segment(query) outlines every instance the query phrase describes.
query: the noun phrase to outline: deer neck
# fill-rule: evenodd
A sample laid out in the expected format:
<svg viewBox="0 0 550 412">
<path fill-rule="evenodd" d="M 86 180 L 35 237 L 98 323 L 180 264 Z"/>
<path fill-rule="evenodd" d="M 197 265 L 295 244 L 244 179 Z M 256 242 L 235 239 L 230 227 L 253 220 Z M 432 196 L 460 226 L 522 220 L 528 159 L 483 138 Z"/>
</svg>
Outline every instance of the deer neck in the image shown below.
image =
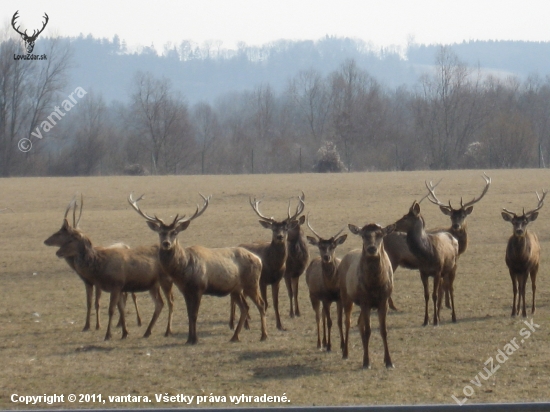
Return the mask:
<svg viewBox="0 0 550 412">
<path fill-rule="evenodd" d="M 188 266 L 189 258 L 188 254 L 184 248 L 180 245 L 176 239 L 174 243 L 173 247 L 167 250 L 162 248 L 159 249 L 159 259 L 162 266 L 165 271 L 169 273 L 173 273 L 177 271 Z"/>
<path fill-rule="evenodd" d="M 466 251 L 468 242 L 467 229 L 465 222 L 460 229 L 453 229 L 452 227 L 447 231 L 450 233 L 457 239 L 459 247 L 459 250 L 458 255 L 460 255 Z"/>
<path fill-rule="evenodd" d="M 287 251 L 287 246 L 286 242 L 278 242 L 272 241 L 267 250 L 266 256 L 267 260 L 271 263 L 273 267 L 281 267 L 285 264 L 287 257 L 288 252 Z"/>
<path fill-rule="evenodd" d="M 409 229 L 406 236 L 407 244 L 412 254 L 419 259 L 424 260 L 430 259 L 433 255 L 433 250 L 427 234 L 424 229 L 422 220 L 417 218 L 413 227 Z"/>
</svg>

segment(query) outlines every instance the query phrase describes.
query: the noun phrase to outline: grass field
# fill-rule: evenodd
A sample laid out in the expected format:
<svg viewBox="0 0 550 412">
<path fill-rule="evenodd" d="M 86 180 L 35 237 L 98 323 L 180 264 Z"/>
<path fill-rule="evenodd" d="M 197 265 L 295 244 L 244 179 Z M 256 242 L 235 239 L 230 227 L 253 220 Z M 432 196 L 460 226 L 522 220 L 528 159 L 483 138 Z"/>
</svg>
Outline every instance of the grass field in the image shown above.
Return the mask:
<svg viewBox="0 0 550 412">
<path fill-rule="evenodd" d="M 228 328 L 229 298 L 203 297 L 198 320 L 199 344 L 187 346 L 187 318 L 183 296 L 175 289 L 174 337 L 163 337 L 167 316 L 166 305 L 149 339 L 141 338 L 146 326 L 136 327 L 133 307 L 127 307 L 130 336 L 122 341 L 118 329 L 112 341 L 104 342 L 108 297 L 105 293 L 101 303 L 102 330 L 81 333 L 85 318 L 85 295 L 82 281 L 55 254 L 56 249 L 43 246 L 43 240 L 60 228 L 65 207 L 76 191 L 84 193 L 84 209 L 80 227 L 99 246 L 121 241 L 132 246 L 157 243 L 158 238 L 125 201 L 130 192 L 147 195 L 140 205 L 146 211 L 164 217 L 193 212 L 200 198 L 197 192 L 213 195 L 208 210 L 178 237 L 181 245 L 230 246 L 249 241 L 270 239 L 270 232 L 262 228 L 248 203 L 248 196 L 265 196 L 261 209 L 266 216 L 285 217 L 288 199 L 304 190 L 310 219 L 316 231 L 329 237 L 348 223 L 362 225 L 371 222 L 390 224 L 407 212 L 412 201 L 425 195 L 424 180 L 444 179 L 437 189 L 438 199 L 458 204 L 461 195 L 468 200 L 478 195 L 484 186 L 481 171 L 360 173 L 342 174 L 55 178 L 16 178 L 0 180 L 0 208 L 12 208 L 0 213 L 0 360 L 0 409 L 73 408 L 185 407 L 181 402 L 156 403 L 155 394 L 205 396 L 207 401 L 197 406 L 234 406 L 229 397 L 243 395 L 287 395 L 288 403 L 243 403 L 239 406 L 293 406 L 452 403 L 469 393 L 468 402 L 549 401 L 548 382 L 550 375 L 550 284 L 547 259 L 550 239 L 550 206 L 545 206 L 530 227 L 538 234 L 543 252 L 537 285 L 537 312 L 532 321 L 541 326 L 520 344 L 520 331 L 526 327 L 522 318 L 511 318 L 512 285 L 504 260 L 506 242 L 513 228 L 499 216 L 502 207 L 517 211 L 536 207 L 535 191 L 550 187 L 550 170 L 486 171 L 494 183 L 468 219 L 470 244 L 460 260 L 454 289 L 458 324 L 450 323 L 450 310 L 443 308 L 440 327 L 422 327 L 424 302 L 419 273 L 399 268 L 396 272 L 393 299 L 399 310 L 388 316 L 389 345 L 395 370 L 385 370 L 376 314 L 372 316 L 371 370 L 362 370 L 362 347 L 356 326 L 351 331 L 350 359 L 343 361 L 339 349 L 329 353 L 317 350 L 315 320 L 304 277 L 300 281 L 300 318 L 290 319 L 287 292 L 281 283 L 280 306 L 285 333 L 276 329 L 269 291 L 268 340 L 260 343 L 259 315 L 252 306 L 251 331 L 242 330 L 240 343 L 229 343 L 232 333 Z M 27 405 L 10 401 L 13 394 L 24 395 L 65 394 L 65 403 Z M 422 212 L 428 227 L 449 226 L 449 220 L 431 203 L 423 202 Z M 67 394 L 101 394 L 105 402 L 67 403 Z M 150 320 L 153 308 L 148 294 L 138 294 L 144 324 Z M 495 357 L 515 337 L 520 347 L 499 365 Z M 152 403 L 110 402 L 108 396 L 148 396 Z M 339 256 L 361 245 L 359 237 L 350 234 L 338 251 Z M 492 367 L 484 363 L 491 357 L 500 368 L 485 381 L 478 373 Z M 338 349 L 338 328 L 333 328 L 334 347 Z M 219 397 L 217 402 L 207 402 L 210 395 Z M 530 281 L 526 301 L 531 304 Z"/>
</svg>

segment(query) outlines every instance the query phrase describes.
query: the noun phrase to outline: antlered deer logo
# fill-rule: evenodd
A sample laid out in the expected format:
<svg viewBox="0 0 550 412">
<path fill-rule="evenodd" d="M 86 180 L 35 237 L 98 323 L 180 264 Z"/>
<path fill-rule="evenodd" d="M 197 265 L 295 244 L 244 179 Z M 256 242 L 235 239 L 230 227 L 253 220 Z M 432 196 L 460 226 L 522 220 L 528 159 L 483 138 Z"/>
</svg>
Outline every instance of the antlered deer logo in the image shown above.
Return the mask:
<svg viewBox="0 0 550 412">
<path fill-rule="evenodd" d="M 11 24 L 15 31 L 20 34 L 26 45 L 27 55 L 33 52 L 35 42 L 39 34 L 43 31 L 47 24 L 49 20 L 48 14 L 44 13 L 45 22 L 43 23 L 43 27 L 39 30 L 33 30 L 33 35 L 29 36 L 26 29 L 25 32 L 18 31 L 20 26 L 16 27 L 15 24 L 18 17 L 18 12 L 17 10 L 13 16 Z"/>
</svg>

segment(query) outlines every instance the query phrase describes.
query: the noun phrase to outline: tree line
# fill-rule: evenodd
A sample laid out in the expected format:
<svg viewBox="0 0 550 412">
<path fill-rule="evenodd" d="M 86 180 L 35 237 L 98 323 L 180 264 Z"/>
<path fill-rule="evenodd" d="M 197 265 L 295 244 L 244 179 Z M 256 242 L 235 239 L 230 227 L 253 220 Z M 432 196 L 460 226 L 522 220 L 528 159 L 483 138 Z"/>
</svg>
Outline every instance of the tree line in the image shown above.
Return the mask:
<svg viewBox="0 0 550 412">
<path fill-rule="evenodd" d="M 168 78 L 137 70 L 131 74 L 128 102 L 106 102 L 102 95 L 85 86 L 86 94 L 40 138 L 31 135 L 68 96 L 69 71 L 73 63 L 70 43 L 47 38 L 47 61 L 15 61 L 12 54 L 20 52 L 20 42 L 12 39 L 0 43 L 0 172 L 1 176 L 42 175 L 176 174 L 291 173 L 325 170 L 319 166 L 329 158 L 340 165 L 331 171 L 400 170 L 473 168 L 515 168 L 544 166 L 550 155 L 550 78 L 533 75 L 523 81 L 515 77 L 497 77 L 461 61 L 448 47 L 439 47 L 434 58 L 434 69 L 420 76 L 414 85 L 391 88 L 383 85 L 354 59 L 343 60 L 337 69 L 327 74 L 312 69 L 299 71 L 289 78 L 282 91 L 277 91 L 267 82 L 246 90 L 222 94 L 212 104 L 205 101 L 190 105 Z M 18 141 L 29 137 L 33 147 L 27 151 L 19 150 Z"/>
</svg>

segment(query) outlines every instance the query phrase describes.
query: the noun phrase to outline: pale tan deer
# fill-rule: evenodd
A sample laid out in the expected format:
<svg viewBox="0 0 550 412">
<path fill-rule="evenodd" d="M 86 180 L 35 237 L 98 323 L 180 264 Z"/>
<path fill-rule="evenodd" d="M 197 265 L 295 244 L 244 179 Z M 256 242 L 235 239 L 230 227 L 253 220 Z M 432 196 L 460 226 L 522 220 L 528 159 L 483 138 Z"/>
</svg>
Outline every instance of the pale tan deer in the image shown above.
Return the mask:
<svg viewBox="0 0 550 412">
<path fill-rule="evenodd" d="M 73 212 L 73 228 L 77 227 L 80 220 L 80 215 L 77 222 L 75 218 L 75 213 L 77 205 L 73 200 L 69 204 L 66 210 L 61 229 L 53 234 L 44 241 L 44 245 L 61 247 L 70 239 L 67 216 L 72 206 L 74 207 Z M 87 306 L 87 310 L 85 324 L 83 331 L 90 331 L 90 326 L 91 311 L 92 305 L 92 300 L 94 285 L 82 277 L 75 269 L 73 257 L 64 258 L 67 263 L 85 284 Z M 100 329 L 100 314 L 99 310 L 100 306 L 101 289 L 96 287 L 95 299 L 96 323 L 96 330 Z M 132 292 L 132 297 L 136 311 L 137 321 L 138 327 L 142 324 L 137 302 L 137 296 Z M 122 243 L 118 243 L 108 246 L 108 248 L 119 247 L 128 249 L 130 247 Z M 127 296 L 126 291 L 123 295 L 123 306 L 125 306 Z M 96 249 L 102 249 L 102 247 L 96 247 Z M 120 320 L 117 326 L 121 326 Z M 83 199 L 81 199 L 81 206 L 83 203 Z"/>
<path fill-rule="evenodd" d="M 538 272 L 540 260 L 540 247 L 538 239 L 535 233 L 527 230 L 527 225 L 538 218 L 538 211 L 542 208 L 544 199 L 547 192 L 544 190 L 541 198 L 537 192 L 538 204 L 536 208 L 526 213 L 524 208 L 522 216 L 503 208 L 502 216 L 504 220 L 513 224 L 513 233 L 508 241 L 505 260 L 509 270 L 513 286 L 513 299 L 512 312 L 511 316 L 519 315 L 520 304 L 522 308 L 522 317 L 526 317 L 526 285 L 528 277 L 531 276 L 532 292 L 532 308 L 531 313 L 535 314 L 535 305 L 536 277 Z M 516 307 L 516 298 L 519 289 L 519 294 Z"/>
<path fill-rule="evenodd" d="M 196 326 L 199 308 L 203 295 L 211 295 L 220 297 L 230 295 L 232 300 L 239 306 L 241 313 L 239 321 L 231 341 L 235 342 L 239 340 L 239 334 L 248 314 L 248 310 L 244 300 L 244 296 L 250 297 L 259 310 L 261 321 L 261 340 L 265 340 L 267 336 L 264 303 L 261 297 L 259 285 L 262 263 L 257 256 L 241 247 L 214 248 L 208 248 L 201 246 L 182 247 L 179 243 L 177 237 L 179 233 L 187 229 L 191 221 L 202 215 L 209 205 L 210 197 L 204 197 L 201 193 L 204 203 L 200 211 L 198 205 L 194 214 L 187 219 L 183 216 L 176 215 L 172 223 L 167 225 L 161 218 L 151 216 L 142 211 L 138 205 L 143 196 L 134 201 L 131 194 L 127 200 L 137 213 L 145 219 L 149 228 L 159 235 L 160 246 L 158 252 L 159 259 L 163 269 L 172 279 L 184 297 L 187 309 L 189 322 L 189 332 L 186 344 L 196 344 L 198 340 Z"/>
<path fill-rule="evenodd" d="M 362 228 L 349 224 L 349 230 L 354 234 L 361 236 L 363 244 L 361 249 L 354 250 L 345 255 L 339 265 L 337 273 L 340 283 L 340 292 L 341 306 L 338 316 L 338 323 L 340 331 L 343 358 L 347 360 L 349 343 L 349 332 L 351 321 L 351 311 L 354 303 L 361 307 L 359 327 L 363 345 L 363 368 L 371 368 L 368 349 L 371 332 L 370 317 L 370 309 L 377 309 L 381 334 L 384 346 L 384 361 L 386 368 L 394 368 L 390 355 L 387 339 L 387 332 L 386 317 L 388 309 L 388 303 L 393 287 L 393 273 L 391 263 L 384 249 L 383 238 L 396 229 L 394 224 L 383 228 L 376 224 L 368 224 Z M 345 314 L 345 336 L 342 329 L 342 309 Z"/>
<path fill-rule="evenodd" d="M 307 221 L 307 225 L 316 237 L 307 236 L 309 243 L 318 248 L 320 256 L 313 259 L 307 268 L 306 273 L 306 282 L 308 286 L 311 304 L 315 312 L 317 329 L 317 348 L 326 348 L 327 351 L 331 351 L 331 336 L 332 320 L 330 314 L 330 307 L 333 301 L 337 303 L 337 313 L 341 305 L 340 298 L 340 284 L 337 275 L 337 269 L 341 259 L 335 257 L 335 251 L 337 247 L 345 242 L 347 234 L 339 236 L 343 229 L 333 236 L 327 239 L 321 237 L 310 225 L 308 216 Z M 320 327 L 322 317 L 323 335 L 321 342 Z M 322 312 L 319 310 L 322 302 Z"/>
<path fill-rule="evenodd" d="M 268 306 L 267 297 L 267 286 L 271 284 L 272 290 L 273 305 L 276 319 L 276 325 L 279 330 L 285 330 L 282 325 L 280 318 L 278 304 L 279 290 L 280 282 L 284 275 L 285 271 L 287 256 L 287 235 L 289 230 L 295 227 L 298 223 L 296 217 L 302 213 L 305 207 L 304 200 L 304 196 L 302 191 L 302 195 L 298 197 L 298 204 L 293 215 L 281 221 L 277 221 L 272 218 L 268 218 L 260 212 L 259 207 L 261 200 L 249 199 L 250 204 L 255 213 L 262 219 L 258 221 L 263 227 L 272 231 L 272 238 L 271 242 L 261 243 L 241 244 L 240 246 L 259 256 L 262 262 L 262 269 L 260 281 L 260 289 L 266 310 Z M 231 313 L 235 312 L 231 309 Z"/>
<path fill-rule="evenodd" d="M 406 232 L 406 239 L 407 245 L 413 256 L 417 259 L 424 290 L 425 306 L 424 326 L 428 325 L 429 321 L 428 311 L 429 293 L 428 283 L 429 277 L 434 277 L 434 283 L 432 297 L 434 308 L 433 322 L 434 326 L 439 324 L 439 315 L 442 299 L 443 290 L 442 285 L 440 285 L 443 274 L 452 274 L 453 277 L 456 270 L 456 264 L 458 253 L 458 241 L 448 232 L 429 233 L 425 231 L 425 227 L 424 220 L 420 213 L 420 207 L 419 203 L 415 201 L 410 208 L 408 213 L 396 222 L 396 231 Z M 456 315 L 452 312 L 453 321 L 456 321 Z"/>
<path fill-rule="evenodd" d="M 298 300 L 299 284 L 300 277 L 305 271 L 309 262 L 309 252 L 305 235 L 302 229 L 306 217 L 303 215 L 297 219 L 298 224 L 288 230 L 287 241 L 287 258 L 285 268 L 284 278 L 289 298 L 290 306 L 289 316 L 292 318 L 295 316 L 300 316 L 300 312 Z M 290 208 L 287 215 L 290 217 Z"/>
<path fill-rule="evenodd" d="M 109 306 L 109 318 L 105 340 L 109 340 L 112 336 L 111 329 L 113 315 L 116 306 L 118 306 L 121 318 L 122 332 L 122 339 L 126 338 L 128 334 L 125 321 L 123 303 L 121 296 L 123 292 L 136 292 L 149 291 L 155 305 L 154 314 L 143 337 L 149 337 L 153 327 L 164 305 L 160 292 L 161 286 L 166 296 L 170 309 L 166 336 L 171 333 L 172 308 L 171 297 L 171 280 L 165 276 L 160 265 L 157 246 L 146 246 L 129 249 L 123 248 L 94 248 L 90 239 L 80 229 L 68 226 L 68 221 L 64 226 L 67 233 L 67 241 L 59 249 L 56 254 L 59 258 L 72 259 L 75 270 L 84 280 L 98 288 L 111 294 Z"/>
</svg>

